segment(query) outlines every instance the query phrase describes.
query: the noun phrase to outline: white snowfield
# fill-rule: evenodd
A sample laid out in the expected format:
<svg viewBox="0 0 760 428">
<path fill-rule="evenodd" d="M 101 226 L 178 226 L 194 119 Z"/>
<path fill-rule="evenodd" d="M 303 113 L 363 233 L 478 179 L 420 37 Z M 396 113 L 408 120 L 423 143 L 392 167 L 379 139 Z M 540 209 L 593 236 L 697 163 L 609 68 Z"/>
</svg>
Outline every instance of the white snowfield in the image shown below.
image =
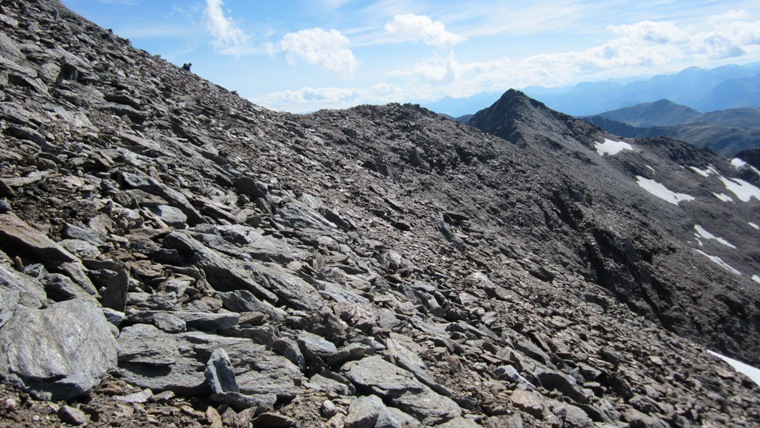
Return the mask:
<svg viewBox="0 0 760 428">
<path fill-rule="evenodd" d="M 756 224 L 752 222 L 748 222 L 749 225 L 755 229 L 760 230 L 760 226 L 759 226 Z"/>
<path fill-rule="evenodd" d="M 712 351 L 707 351 L 717 357 L 723 360 L 727 363 L 738 372 L 744 374 L 752 380 L 757 384 L 760 385 L 760 369 L 757 368 L 744 363 L 722 355 Z"/>
<path fill-rule="evenodd" d="M 605 139 L 603 143 L 596 142 L 595 145 L 596 150 L 600 156 L 608 155 L 612 156 L 624 150 L 633 150 L 633 147 L 628 143 L 621 141 L 616 141 L 608 139 Z"/>
<path fill-rule="evenodd" d="M 756 275 L 753 275 L 751 279 L 756 282 L 759 283 L 760 283 L 760 276 Z"/>
<path fill-rule="evenodd" d="M 735 194 L 737 198 L 744 202 L 748 202 L 753 197 L 760 201 L 760 188 L 757 187 L 743 180 L 736 178 L 727 178 L 720 176 L 717 177 L 723 182 L 727 189 Z"/>
<path fill-rule="evenodd" d="M 636 176 L 638 185 L 655 196 L 675 205 L 677 205 L 682 201 L 690 201 L 696 199 L 692 196 L 687 194 L 673 192 L 659 182 L 640 176 Z"/>
<path fill-rule="evenodd" d="M 695 235 L 700 246 L 703 245 L 700 239 L 701 238 L 709 240 L 715 240 L 720 243 L 724 245 L 733 249 L 736 249 L 736 246 L 735 246 L 724 239 L 720 237 L 716 236 L 711 233 L 707 231 L 700 225 L 695 225 L 694 227 L 695 231 Z"/>
<path fill-rule="evenodd" d="M 738 199 L 744 202 L 749 202 L 753 197 L 760 201 L 760 188 L 757 187 L 739 178 L 727 178 L 723 176 L 710 164 L 706 170 L 691 166 L 690 169 L 703 177 L 707 178 L 711 175 L 716 175 L 728 190 L 734 194 Z M 736 158 L 730 162 L 737 169 L 748 167 L 760 175 L 760 171 L 750 166 L 740 159 Z M 725 202 L 734 202 L 730 195 L 712 193 L 717 198 Z"/>
<path fill-rule="evenodd" d="M 725 262 L 719 257 L 710 255 L 700 250 L 693 250 L 703 255 L 718 265 L 725 269 L 730 271 L 735 274 L 741 276 L 742 274 L 741 272 L 729 265 Z"/>
</svg>

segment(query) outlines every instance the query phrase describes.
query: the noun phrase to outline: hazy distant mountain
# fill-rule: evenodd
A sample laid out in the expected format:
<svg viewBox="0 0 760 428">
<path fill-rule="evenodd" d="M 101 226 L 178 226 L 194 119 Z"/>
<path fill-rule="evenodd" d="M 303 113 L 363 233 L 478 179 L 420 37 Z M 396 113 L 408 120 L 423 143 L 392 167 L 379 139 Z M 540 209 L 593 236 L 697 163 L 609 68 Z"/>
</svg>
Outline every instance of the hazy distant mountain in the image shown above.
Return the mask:
<svg viewBox="0 0 760 428">
<path fill-rule="evenodd" d="M 663 99 L 655 102 L 638 104 L 634 106 L 628 107 L 599 114 L 598 116 L 637 127 L 665 126 L 682 124 L 690 122 L 701 115 L 700 112 L 689 107 L 677 104 L 667 99 Z"/>
<path fill-rule="evenodd" d="M 583 82 L 571 87 L 548 88 L 532 86 L 522 90 L 529 96 L 542 102 L 553 109 L 576 116 L 592 115 L 638 104 L 667 99 L 702 112 L 744 107 L 760 107 L 760 62 L 744 65 L 729 65 L 711 69 L 692 67 L 670 75 L 659 75 L 626 83 L 609 81 L 599 82 Z M 497 92 L 486 92 L 463 98 L 452 98 L 448 97 L 432 103 L 423 104 L 427 109 L 457 117 L 474 113 L 489 106 L 499 98 L 501 94 Z"/>
<path fill-rule="evenodd" d="M 426 104 L 422 103 L 423 107 L 441 114 L 445 114 L 454 117 L 458 117 L 474 113 L 492 104 L 501 97 L 502 92 L 484 92 L 468 97 L 459 98 L 445 97 L 438 101 Z"/>
<path fill-rule="evenodd" d="M 760 106 L 760 62 L 746 65 L 729 65 L 712 69 L 692 67 L 671 75 L 658 75 L 646 80 L 640 80 L 624 84 L 608 82 L 581 83 L 569 89 L 564 89 L 554 93 L 527 88 L 525 93 L 540 100 L 550 107 L 574 115 L 589 115 L 642 103 L 665 99 L 702 111 L 712 111 L 731 108 Z"/>
<path fill-rule="evenodd" d="M 602 113 L 598 115 L 588 117 L 584 119 L 616 135 L 631 138 L 643 138 L 663 136 L 679 139 L 701 147 L 709 148 L 717 153 L 729 156 L 735 156 L 738 152 L 760 146 L 760 108 L 739 108 L 719 110 L 702 114 L 695 110 L 668 100 L 661 100 L 654 103 L 643 103 L 634 106 Z"/>
</svg>

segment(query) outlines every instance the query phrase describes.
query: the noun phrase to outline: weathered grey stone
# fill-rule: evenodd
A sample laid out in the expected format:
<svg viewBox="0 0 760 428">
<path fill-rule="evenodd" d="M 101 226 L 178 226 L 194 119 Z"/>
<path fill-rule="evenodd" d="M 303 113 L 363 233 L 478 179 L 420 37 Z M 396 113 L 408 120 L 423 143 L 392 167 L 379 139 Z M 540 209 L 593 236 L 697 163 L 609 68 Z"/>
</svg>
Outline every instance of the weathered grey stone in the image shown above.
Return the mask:
<svg viewBox="0 0 760 428">
<path fill-rule="evenodd" d="M 206 366 L 205 372 L 206 382 L 209 386 L 213 394 L 218 394 L 226 392 L 239 392 L 239 388 L 235 379 L 235 373 L 228 355 L 224 350 L 220 348 L 213 351 L 209 360 Z"/>
<path fill-rule="evenodd" d="M 249 395 L 236 392 L 223 392 L 221 393 L 214 393 L 209 397 L 211 401 L 221 404 L 225 404 L 230 406 L 237 411 L 241 411 L 247 409 L 253 409 L 255 415 L 267 411 L 273 410 L 278 397 L 274 393 Z"/>
<path fill-rule="evenodd" d="M 79 261 L 76 257 L 57 244 L 41 232 L 33 228 L 12 213 L 0 214 L 0 246 L 7 254 L 19 254 L 31 257 L 45 265 L 49 270 L 51 266 L 56 266 L 61 263 Z"/>
<path fill-rule="evenodd" d="M 115 400 L 127 403 L 144 403 L 149 401 L 153 396 L 153 392 L 148 388 L 141 391 L 131 394 L 124 396 L 114 396 Z"/>
<path fill-rule="evenodd" d="M 594 425 L 594 421 L 587 415 L 585 411 L 578 407 L 566 404 L 553 410 L 554 414 L 562 420 L 567 427 L 576 428 L 587 428 Z"/>
<path fill-rule="evenodd" d="M 278 308 L 267 302 L 260 300 L 248 290 L 234 290 L 227 292 L 217 292 L 217 296 L 221 299 L 225 308 L 231 311 L 238 312 L 261 312 L 266 314 L 275 321 L 282 321 L 287 314 L 282 309 Z"/>
<path fill-rule="evenodd" d="M 349 407 L 345 422 L 345 428 L 394 428 L 417 427 L 422 426 L 419 422 L 411 416 L 402 412 L 397 409 L 387 407 L 377 395 L 360 396 Z"/>
<path fill-rule="evenodd" d="M 64 227 L 62 232 L 64 237 L 69 239 L 87 242 L 97 247 L 104 247 L 106 244 L 96 233 L 89 229 L 83 228 L 69 223 L 65 223 Z"/>
<path fill-rule="evenodd" d="M 186 214 L 178 208 L 167 205 L 150 206 L 150 211 L 155 215 L 163 222 L 169 226 L 181 229 L 186 227 L 188 218 Z"/>
<path fill-rule="evenodd" d="M 98 247 L 86 241 L 77 239 L 64 239 L 58 243 L 65 249 L 74 255 L 79 258 L 94 258 L 102 254 Z"/>
<path fill-rule="evenodd" d="M 48 297 L 49 298 L 55 301 L 62 301 L 76 299 L 92 300 L 95 301 L 94 297 L 85 291 L 71 280 L 69 277 L 62 274 L 51 273 L 46 275 L 42 280 L 45 287 L 45 291 Z"/>
<path fill-rule="evenodd" d="M 371 356 L 361 360 L 348 362 L 344 365 L 343 370 L 348 378 L 361 387 L 370 389 L 374 394 L 387 398 L 394 405 L 429 424 L 440 423 L 461 416 L 461 410 L 458 405 L 449 398 L 439 395 L 417 380 L 413 374 L 376 356 Z"/>
<path fill-rule="evenodd" d="M 208 361 L 214 349 L 223 348 L 227 352 L 236 374 L 235 378 L 241 393 L 249 395 L 274 394 L 279 397 L 292 397 L 301 391 L 297 385 L 303 383 L 303 377 L 299 369 L 288 360 L 247 339 L 225 337 L 194 331 L 177 334 L 166 333 L 149 324 L 136 324 L 122 329 L 119 339 L 119 372 L 124 379 L 138 386 L 156 391 L 170 390 L 185 394 L 204 392 L 205 378 L 204 372 Z"/>
<path fill-rule="evenodd" d="M 260 285 L 243 266 L 239 266 L 233 260 L 223 257 L 215 251 L 210 249 L 188 234 L 176 231 L 170 234 L 164 239 L 164 246 L 175 249 L 184 257 L 192 258 L 194 265 L 205 271 L 206 279 L 215 290 L 222 292 L 240 290 L 247 290 L 260 299 L 276 304 L 279 300 L 278 296 Z"/>
<path fill-rule="evenodd" d="M 85 259 L 84 264 L 90 270 L 89 275 L 95 285 L 100 289 L 101 303 L 104 307 L 108 307 L 121 312 L 125 312 L 127 301 L 127 295 L 129 287 L 129 272 L 127 267 L 124 263 L 112 260 L 105 260 Z"/>
<path fill-rule="evenodd" d="M 86 414 L 86 413 L 79 409 L 67 405 L 63 405 L 58 411 L 58 416 L 63 422 L 74 425 L 83 425 L 87 423 L 89 419 Z"/>
<path fill-rule="evenodd" d="M 452 392 L 447 388 L 437 383 L 428 372 L 427 366 L 419 356 L 408 348 L 402 345 L 401 341 L 411 342 L 409 338 L 396 333 L 392 333 L 390 338 L 386 339 L 386 344 L 389 354 L 393 359 L 397 365 L 411 372 L 423 383 L 431 388 L 438 393 L 447 396 L 453 396 Z"/>
<path fill-rule="evenodd" d="M 187 323 L 182 319 L 169 312 L 155 312 L 152 317 L 152 323 L 158 328 L 168 333 L 179 333 L 187 331 Z"/>
<path fill-rule="evenodd" d="M 184 322 L 186 327 L 191 330 L 198 330 L 210 332 L 227 329 L 235 326 L 240 318 L 240 314 L 232 312 L 219 313 L 217 314 L 210 312 L 174 311 L 169 312 L 159 311 L 141 311 L 130 314 L 127 318 L 127 322 L 135 324 L 140 323 L 157 325 L 156 317 L 158 316 L 159 322 L 171 329 L 181 329 L 180 324 L 165 315 L 167 314 Z"/>
<path fill-rule="evenodd" d="M 318 359 L 322 364 L 337 354 L 337 348 L 333 343 L 324 338 L 314 334 L 306 332 L 298 332 L 297 342 L 308 364 L 317 364 Z"/>
<path fill-rule="evenodd" d="M 188 224 L 192 226 L 198 224 L 205 223 L 206 221 L 201 214 L 197 211 L 183 194 L 165 185 L 152 177 L 134 174 L 124 171 L 122 171 L 120 176 L 127 188 L 136 188 L 161 197 L 168 201 L 171 205 L 180 209 L 187 217 Z"/>
<path fill-rule="evenodd" d="M 36 279 L 24 274 L 19 273 L 6 267 L 5 265 L 0 263 L 0 289 L 7 290 L 13 290 L 18 293 L 17 297 L 12 299 L 16 302 L 31 308 L 39 308 L 46 300 L 46 296 L 43 285 Z"/>
<path fill-rule="evenodd" d="M 46 309 L 34 309 L 18 306 L 13 316 L 0 330 L 0 347 L 3 356 L 0 360 L 0 374 L 7 379 L 31 391 L 37 396 L 49 399 L 68 399 L 84 393 L 96 386 L 107 372 L 116 366 L 116 342 L 111 334 L 109 324 L 94 302 L 82 300 L 70 300 L 52 305 Z"/>
<path fill-rule="evenodd" d="M 579 386 L 575 383 L 573 379 L 561 373 L 546 369 L 539 369 L 534 373 L 543 387 L 549 390 L 555 389 L 561 392 L 568 397 L 579 403 L 588 403 L 588 397 L 583 392 Z"/>
<path fill-rule="evenodd" d="M 525 390 L 515 390 L 510 397 L 512 404 L 517 408 L 530 414 L 538 419 L 542 419 L 545 406 L 544 400 L 538 393 Z"/>
</svg>

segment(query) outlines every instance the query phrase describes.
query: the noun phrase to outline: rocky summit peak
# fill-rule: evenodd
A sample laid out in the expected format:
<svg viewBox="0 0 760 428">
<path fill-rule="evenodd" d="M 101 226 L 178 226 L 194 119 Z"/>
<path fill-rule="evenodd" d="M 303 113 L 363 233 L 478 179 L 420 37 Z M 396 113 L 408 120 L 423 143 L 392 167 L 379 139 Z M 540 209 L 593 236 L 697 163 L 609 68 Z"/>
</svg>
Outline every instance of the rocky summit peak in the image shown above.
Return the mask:
<svg viewBox="0 0 760 428">
<path fill-rule="evenodd" d="M 477 130 L 412 105 L 364 106 L 299 115 L 271 112 L 142 50 L 133 49 L 128 41 L 66 10 L 59 1 L 7 0 L 0 4 L 0 375 L 0 425 L 188 426 L 473 427 L 570 426 L 760 426 L 758 385 L 707 350 L 760 365 L 760 228 L 760 179 L 750 165 L 675 141 L 621 139 L 550 109 L 514 90 L 476 117 Z"/>
</svg>

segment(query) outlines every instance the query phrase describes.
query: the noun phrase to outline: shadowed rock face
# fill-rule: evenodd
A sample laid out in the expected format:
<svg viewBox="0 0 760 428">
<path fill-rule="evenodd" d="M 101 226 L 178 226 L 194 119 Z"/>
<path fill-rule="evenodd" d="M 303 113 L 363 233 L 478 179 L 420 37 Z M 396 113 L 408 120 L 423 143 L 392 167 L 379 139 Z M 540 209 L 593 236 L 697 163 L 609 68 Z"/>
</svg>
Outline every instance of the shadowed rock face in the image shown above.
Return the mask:
<svg viewBox="0 0 760 428">
<path fill-rule="evenodd" d="M 0 266 L 0 334 L 4 351 L 0 377 L 35 393 L 34 384 L 18 382 L 19 364 L 7 358 L 26 349 L 19 314 L 53 314 L 65 321 L 67 306 L 86 308 L 100 335 L 87 338 L 108 351 L 101 362 L 44 378 L 45 388 L 68 388 L 70 378 L 84 379 L 70 395 L 89 393 L 88 417 L 131 424 L 196 425 L 202 423 L 357 426 L 383 425 L 506 426 L 608 423 L 757 426 L 757 386 L 706 352 L 704 346 L 757 364 L 759 295 L 751 273 L 757 272 L 757 200 L 725 202 L 712 194 L 729 192 L 722 181 L 751 174 L 714 155 L 668 140 L 628 141 L 633 149 L 600 156 L 597 145 L 612 137 L 591 126 L 557 113 L 513 90 L 470 122 L 507 138 L 489 135 L 410 105 L 367 106 L 302 116 L 269 112 L 158 58 L 131 48 L 128 42 L 67 11 L 59 2 L 5 1 L 0 9 L 0 114 L 3 136 L 0 146 Z M 643 189 L 644 178 L 695 199 L 672 204 Z M 147 402 L 161 410 L 125 412 L 118 402 Z M 731 243 L 733 249 L 703 233 L 695 237 L 696 224 Z M 26 366 L 35 382 L 44 368 Z M 7 414 L 24 418 L 26 410 L 18 407 Z M 739 274 L 713 262 L 716 256 Z"/>
</svg>

